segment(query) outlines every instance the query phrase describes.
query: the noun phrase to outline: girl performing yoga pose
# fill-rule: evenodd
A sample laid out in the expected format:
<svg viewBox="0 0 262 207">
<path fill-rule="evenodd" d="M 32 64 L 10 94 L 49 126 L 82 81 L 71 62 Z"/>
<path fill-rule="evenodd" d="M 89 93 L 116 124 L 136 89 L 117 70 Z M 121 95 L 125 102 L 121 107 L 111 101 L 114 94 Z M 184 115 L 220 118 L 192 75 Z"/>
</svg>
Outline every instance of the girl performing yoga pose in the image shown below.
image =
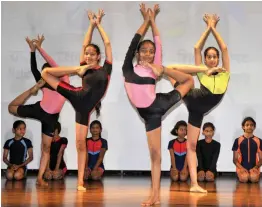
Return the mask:
<svg viewBox="0 0 262 207">
<path fill-rule="evenodd" d="M 200 39 L 195 46 L 195 65 L 202 65 L 202 59 L 201 52 L 208 36 L 212 32 L 217 42 L 222 53 L 222 68 L 217 68 L 219 61 L 219 51 L 214 47 L 208 47 L 204 52 L 204 63 L 210 70 L 206 73 L 201 70 L 190 70 L 186 68 L 179 70 L 188 73 L 196 73 L 201 85 L 200 89 L 192 89 L 183 99 L 183 100 L 187 107 L 189 113 L 189 117 L 187 131 L 187 161 L 188 163 L 191 181 L 191 185 L 190 192 L 200 192 L 204 193 L 207 192 L 198 185 L 197 180 L 197 165 L 196 146 L 198 138 L 199 138 L 200 130 L 204 115 L 214 108 L 222 99 L 226 91 L 230 75 L 230 67 L 228 50 L 226 45 L 216 29 L 216 25 L 220 18 L 216 15 L 210 15 L 206 14 L 204 17 L 207 27 Z M 176 89 L 179 85 L 176 81 L 171 78 L 170 80 Z M 168 68 L 175 68 L 175 65 L 172 65 Z"/>
<path fill-rule="evenodd" d="M 49 184 L 43 180 L 43 175 L 50 157 L 50 148 L 54 133 L 56 124 L 58 120 L 60 112 L 65 102 L 65 98 L 58 93 L 46 83 L 41 79 L 41 75 L 37 68 L 36 58 L 35 53 L 36 46 L 41 47 L 44 38 L 38 36 L 37 46 L 27 36 L 26 40 L 31 50 L 31 70 L 37 83 L 37 84 L 30 89 L 24 92 L 13 100 L 8 107 L 9 112 L 14 115 L 25 118 L 31 118 L 36 119 L 40 121 L 42 126 L 42 142 L 41 146 L 42 152 L 39 170 L 37 180 L 37 184 L 41 186 L 46 186 Z M 41 101 L 34 103 L 36 104 L 24 105 L 24 104 L 31 95 L 35 95 L 40 88 L 43 93 L 43 97 Z M 47 62 L 42 66 L 42 70 L 46 67 L 56 67 L 57 65 L 53 59 L 43 50 L 40 50 L 43 57 Z M 63 76 L 59 80 L 69 83 L 69 76 Z"/>
<path fill-rule="evenodd" d="M 190 75 L 171 69 L 161 66 L 162 60 L 160 35 L 155 22 L 155 18 L 159 11 L 159 6 L 155 4 L 153 12 L 150 8 L 146 11 L 145 5 L 141 3 L 141 12 L 145 20 L 136 33 L 132 40 L 126 55 L 122 69 L 125 81 L 125 85 L 126 91 L 131 102 L 136 108 L 141 117 L 144 119 L 151 160 L 152 189 L 150 198 L 141 205 L 148 206 L 160 203 L 159 196 L 161 165 L 161 121 L 162 117 L 168 110 L 185 96 L 193 86 L 193 79 Z M 167 93 L 155 93 L 156 77 L 162 75 L 162 73 L 178 81 L 180 84 L 177 88 Z M 151 25 L 155 42 L 149 40 L 140 41 L 145 34 L 150 24 Z M 208 68 L 201 66 L 179 65 L 175 67 L 182 69 L 185 67 L 192 70 L 197 68 L 207 72 Z M 132 62 L 136 54 L 138 63 L 135 67 Z"/>
<path fill-rule="evenodd" d="M 84 184 L 84 173 L 86 161 L 86 139 L 88 131 L 89 116 L 95 107 L 99 116 L 99 107 L 101 106 L 100 102 L 104 95 L 108 86 L 112 68 L 112 53 L 110 41 L 101 24 L 101 21 L 104 14 L 104 10 L 100 10 L 95 19 L 95 14 L 89 11 L 88 15 L 90 23 L 84 42 L 80 58 L 80 66 L 72 67 L 61 67 L 47 68 L 42 72 L 42 76 L 45 81 L 60 94 L 67 98 L 74 108 L 76 113 L 76 146 L 78 154 L 78 185 L 77 189 L 81 191 L 85 191 Z M 102 67 L 98 65 L 101 58 L 99 46 L 91 44 L 92 34 L 96 26 L 104 42 L 106 58 Z M 59 80 L 59 76 L 68 75 L 70 74 L 78 74 L 82 79 L 82 87 L 77 88 L 64 82 Z"/>
</svg>

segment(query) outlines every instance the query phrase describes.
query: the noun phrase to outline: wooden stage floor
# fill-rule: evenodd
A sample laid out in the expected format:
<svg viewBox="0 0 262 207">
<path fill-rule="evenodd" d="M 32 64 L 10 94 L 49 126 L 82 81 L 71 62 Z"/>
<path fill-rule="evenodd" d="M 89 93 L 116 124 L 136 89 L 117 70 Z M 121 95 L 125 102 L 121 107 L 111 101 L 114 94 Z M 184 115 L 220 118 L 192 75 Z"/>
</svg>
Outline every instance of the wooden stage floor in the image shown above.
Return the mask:
<svg viewBox="0 0 262 207">
<path fill-rule="evenodd" d="M 67 176 L 65 181 L 56 181 L 50 182 L 49 187 L 46 189 L 36 187 L 35 182 L 36 176 L 28 176 L 27 180 L 14 182 L 7 181 L 3 176 L 1 180 L 1 206 L 60 206 L 101 207 L 113 207 L 118 206 L 129 207 L 140 206 L 140 202 L 146 199 L 149 194 L 150 182 L 150 177 L 126 176 L 107 176 L 101 181 L 90 181 L 86 182 L 87 192 L 76 192 L 76 185 L 77 181 L 76 176 Z M 189 187 L 187 183 L 171 183 L 169 177 L 163 177 L 161 181 L 161 205 L 157 205 L 162 207 L 173 206 L 253 206 L 262 207 L 262 178 L 259 184 L 242 184 L 237 181 L 234 176 L 219 176 L 215 183 L 200 183 L 200 185 L 208 190 L 209 194 L 197 194 L 188 192 Z"/>
</svg>

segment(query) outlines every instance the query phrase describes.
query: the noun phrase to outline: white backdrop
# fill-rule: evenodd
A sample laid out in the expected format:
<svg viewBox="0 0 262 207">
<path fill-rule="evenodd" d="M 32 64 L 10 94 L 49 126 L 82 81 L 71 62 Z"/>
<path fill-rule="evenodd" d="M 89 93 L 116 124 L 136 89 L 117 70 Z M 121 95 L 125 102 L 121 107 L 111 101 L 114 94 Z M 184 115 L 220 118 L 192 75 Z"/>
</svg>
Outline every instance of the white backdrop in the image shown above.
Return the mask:
<svg viewBox="0 0 262 207">
<path fill-rule="evenodd" d="M 102 136 L 108 140 L 109 149 L 105 157 L 105 167 L 109 170 L 150 170 L 150 163 L 144 124 L 130 103 L 125 92 L 122 75 L 122 66 L 126 51 L 134 34 L 142 22 L 138 2 L 2 2 L 2 59 L 1 70 L 2 92 L 1 107 L 2 111 L 1 120 L 1 143 L 3 147 L 5 140 L 13 137 L 11 129 L 14 121 L 18 119 L 8 113 L 8 103 L 18 95 L 36 83 L 30 70 L 30 51 L 25 39 L 26 35 L 32 38 L 39 34 L 44 33 L 46 39 L 43 44 L 43 48 L 56 60 L 59 65 L 78 65 L 81 46 L 89 23 L 85 9 L 97 10 L 102 7 L 107 15 L 103 20 L 103 25 L 111 40 L 113 51 L 113 68 L 112 77 L 107 94 L 102 103 L 101 115 L 99 119 L 103 126 Z M 234 139 L 242 134 L 241 123 L 244 116 L 253 116 L 257 122 L 256 136 L 262 137 L 262 111 L 261 107 L 262 101 L 261 91 L 262 87 L 262 49 L 262 31 L 261 27 L 262 17 L 262 2 L 249 2 L 160 2 L 161 11 L 157 19 L 163 44 L 163 64 L 180 63 L 193 64 L 193 47 L 206 27 L 201 17 L 205 12 L 218 13 L 221 19 L 218 25 L 218 29 L 228 46 L 231 59 L 231 77 L 227 93 L 218 107 L 209 115 L 205 117 L 204 122 L 210 121 L 214 123 L 217 129 L 214 138 L 221 143 L 221 150 L 218 162 L 218 171 L 234 171 L 235 167 L 232 162 L 232 147 Z M 69 141 L 65 154 L 65 159 L 69 169 L 77 169 L 75 141 L 74 111 L 70 103 L 66 102 L 59 117 L 62 127 L 61 135 L 67 137 Z M 162 139 L 162 170 L 168 170 L 170 166 L 170 160 L 167 148 L 168 142 L 173 138 L 170 132 L 176 122 L 182 119 L 187 121 L 188 113 L 183 103 L 173 108 L 163 120 Z M 29 169 L 38 169 L 40 157 L 41 129 L 38 121 L 26 119 L 27 132 L 25 137 L 31 139 L 34 147 L 34 159 L 29 165 Z M 167 80 L 163 79 L 157 84 L 157 92 L 166 92 L 173 89 Z M 93 42 L 98 43 L 104 52 L 103 44 L 99 34 L 95 31 L 93 37 Z M 26 103 L 31 104 L 41 99 L 43 93 L 39 92 L 38 96 L 30 98 Z M 70 77 L 71 83 L 77 86 L 81 84 L 79 77 Z M 217 45 L 212 35 L 208 38 L 206 46 Z M 37 60 L 39 70 L 45 61 L 38 55 Z M 150 30 L 145 38 L 152 38 Z M 147 5 L 153 6 L 154 2 L 148 2 Z M 95 120 L 95 114 L 92 114 L 91 120 Z M 3 161 L 2 168 L 6 168 Z M 196 86 L 200 85 L 196 80 Z"/>
</svg>

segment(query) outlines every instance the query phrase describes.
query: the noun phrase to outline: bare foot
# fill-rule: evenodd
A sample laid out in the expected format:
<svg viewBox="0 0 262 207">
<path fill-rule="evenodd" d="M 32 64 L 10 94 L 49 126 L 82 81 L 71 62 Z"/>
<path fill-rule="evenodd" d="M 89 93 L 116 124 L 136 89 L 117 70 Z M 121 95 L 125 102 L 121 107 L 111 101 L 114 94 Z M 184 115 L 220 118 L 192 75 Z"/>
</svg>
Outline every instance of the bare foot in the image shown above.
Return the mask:
<svg viewBox="0 0 262 207">
<path fill-rule="evenodd" d="M 48 183 L 43 180 L 44 179 L 38 180 L 37 178 L 36 184 L 37 186 L 42 187 L 48 187 Z"/>
<path fill-rule="evenodd" d="M 207 190 L 205 190 L 198 185 L 193 185 L 192 187 L 191 185 L 190 192 L 201 193 L 207 193 Z"/>
<path fill-rule="evenodd" d="M 33 95 L 37 95 L 38 90 L 42 87 L 43 87 L 46 82 L 42 79 L 41 79 L 36 83 L 37 84 L 30 89 L 30 93 Z"/>
<path fill-rule="evenodd" d="M 158 196 L 153 196 L 152 194 L 148 200 L 141 203 L 141 206 L 148 206 L 159 205 L 160 204 L 160 200 Z"/>
<path fill-rule="evenodd" d="M 77 190 L 80 191 L 86 191 L 86 188 L 82 186 L 77 186 Z"/>
</svg>

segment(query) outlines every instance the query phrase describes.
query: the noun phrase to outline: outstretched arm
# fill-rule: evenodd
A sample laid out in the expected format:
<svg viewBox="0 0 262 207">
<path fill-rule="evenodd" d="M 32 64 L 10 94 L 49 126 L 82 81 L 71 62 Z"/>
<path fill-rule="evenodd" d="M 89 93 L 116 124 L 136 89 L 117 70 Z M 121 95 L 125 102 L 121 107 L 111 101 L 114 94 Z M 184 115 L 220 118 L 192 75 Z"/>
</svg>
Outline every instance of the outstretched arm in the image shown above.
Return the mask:
<svg viewBox="0 0 262 207">
<path fill-rule="evenodd" d="M 80 62 L 81 64 L 84 60 L 84 55 L 86 46 L 91 43 L 92 39 L 93 32 L 95 27 L 95 22 L 94 18 L 95 16 L 93 12 L 89 11 L 88 12 L 88 17 L 90 21 L 90 22 L 87 33 L 86 33 L 82 47 L 81 52 L 80 58 Z"/>
<path fill-rule="evenodd" d="M 38 35 L 38 39 L 33 41 L 35 42 L 35 45 L 37 49 L 40 53 L 42 56 L 51 67 L 58 67 L 59 65 L 55 62 L 53 58 L 47 54 L 43 48 L 41 47 L 42 43 L 45 39 L 43 35 L 41 36 Z M 65 82 L 68 83 L 69 83 L 69 76 L 67 75 L 62 77 L 59 79 Z"/>
<path fill-rule="evenodd" d="M 148 30 L 150 21 L 149 16 L 149 9 L 147 12 L 146 9 L 145 4 L 143 3 L 141 4 L 140 5 L 140 11 L 144 19 L 144 21 L 142 25 L 140 27 L 136 33 L 141 35 L 141 38 L 143 38 L 147 31 Z"/>
<path fill-rule="evenodd" d="M 228 50 L 226 45 L 224 41 L 220 35 L 217 31 L 216 29 L 216 25 L 219 20 L 219 17 L 217 15 L 213 15 L 212 17 L 212 21 L 211 30 L 217 42 L 222 53 L 222 60 L 223 68 L 225 68 L 229 73 L 230 71 L 230 62 Z"/>
<path fill-rule="evenodd" d="M 149 16 L 152 29 L 153 37 L 158 36 L 160 36 L 160 33 L 156 25 L 155 20 L 156 17 L 160 11 L 159 4 L 155 4 L 154 7 L 153 12 L 150 8 L 149 11 Z"/>
<path fill-rule="evenodd" d="M 58 65 L 54 60 L 54 59 L 49 56 L 45 51 L 45 50 L 41 48 L 42 43 L 45 39 L 45 37 L 43 35 L 39 36 L 38 34 L 37 40 L 33 40 L 35 44 L 34 44 L 35 46 L 42 56 L 51 67 L 58 67 Z"/>
<path fill-rule="evenodd" d="M 144 36 L 148 28 L 149 21 L 149 17 L 148 12 L 145 12 L 145 5 L 143 4 L 140 5 L 140 10 L 142 14 L 144 17 L 144 21 L 137 31 L 135 35 L 132 40 L 125 57 L 124 63 L 122 68 L 124 77 L 128 77 L 129 72 L 132 73 L 133 73 L 133 59 L 135 55 L 137 48 L 138 45 L 142 37 L 143 36 Z"/>
<path fill-rule="evenodd" d="M 100 9 L 97 17 L 96 22 L 97 28 L 102 38 L 104 43 L 105 49 L 106 60 L 110 62 L 111 64 L 112 62 L 112 49 L 110 41 L 108 36 L 104 30 L 101 24 L 101 20 L 104 15 L 104 11 Z"/>
<path fill-rule="evenodd" d="M 31 63 L 31 71 L 34 77 L 36 82 L 38 82 L 41 78 L 41 73 L 38 71 L 37 66 L 36 57 L 35 53 L 36 47 L 33 42 L 34 41 L 30 40 L 27 36 L 26 39 L 26 41 L 28 44 L 31 50 L 30 65 Z"/>
<path fill-rule="evenodd" d="M 194 48 L 195 64 L 198 65 L 202 64 L 202 57 L 201 52 L 205 43 L 207 38 L 209 35 L 211 31 L 211 24 L 209 15 L 205 14 L 203 18 L 206 23 L 207 23 L 207 27 L 206 29 L 198 41 L 195 45 Z"/>
<path fill-rule="evenodd" d="M 154 6 L 154 10 L 149 9 L 149 16 L 152 29 L 152 31 L 156 48 L 154 62 L 154 64 L 162 64 L 162 45 L 160 37 L 160 33 L 156 25 L 155 20 L 156 17 L 160 10 L 158 4 L 157 4 L 155 5 Z"/>
</svg>

